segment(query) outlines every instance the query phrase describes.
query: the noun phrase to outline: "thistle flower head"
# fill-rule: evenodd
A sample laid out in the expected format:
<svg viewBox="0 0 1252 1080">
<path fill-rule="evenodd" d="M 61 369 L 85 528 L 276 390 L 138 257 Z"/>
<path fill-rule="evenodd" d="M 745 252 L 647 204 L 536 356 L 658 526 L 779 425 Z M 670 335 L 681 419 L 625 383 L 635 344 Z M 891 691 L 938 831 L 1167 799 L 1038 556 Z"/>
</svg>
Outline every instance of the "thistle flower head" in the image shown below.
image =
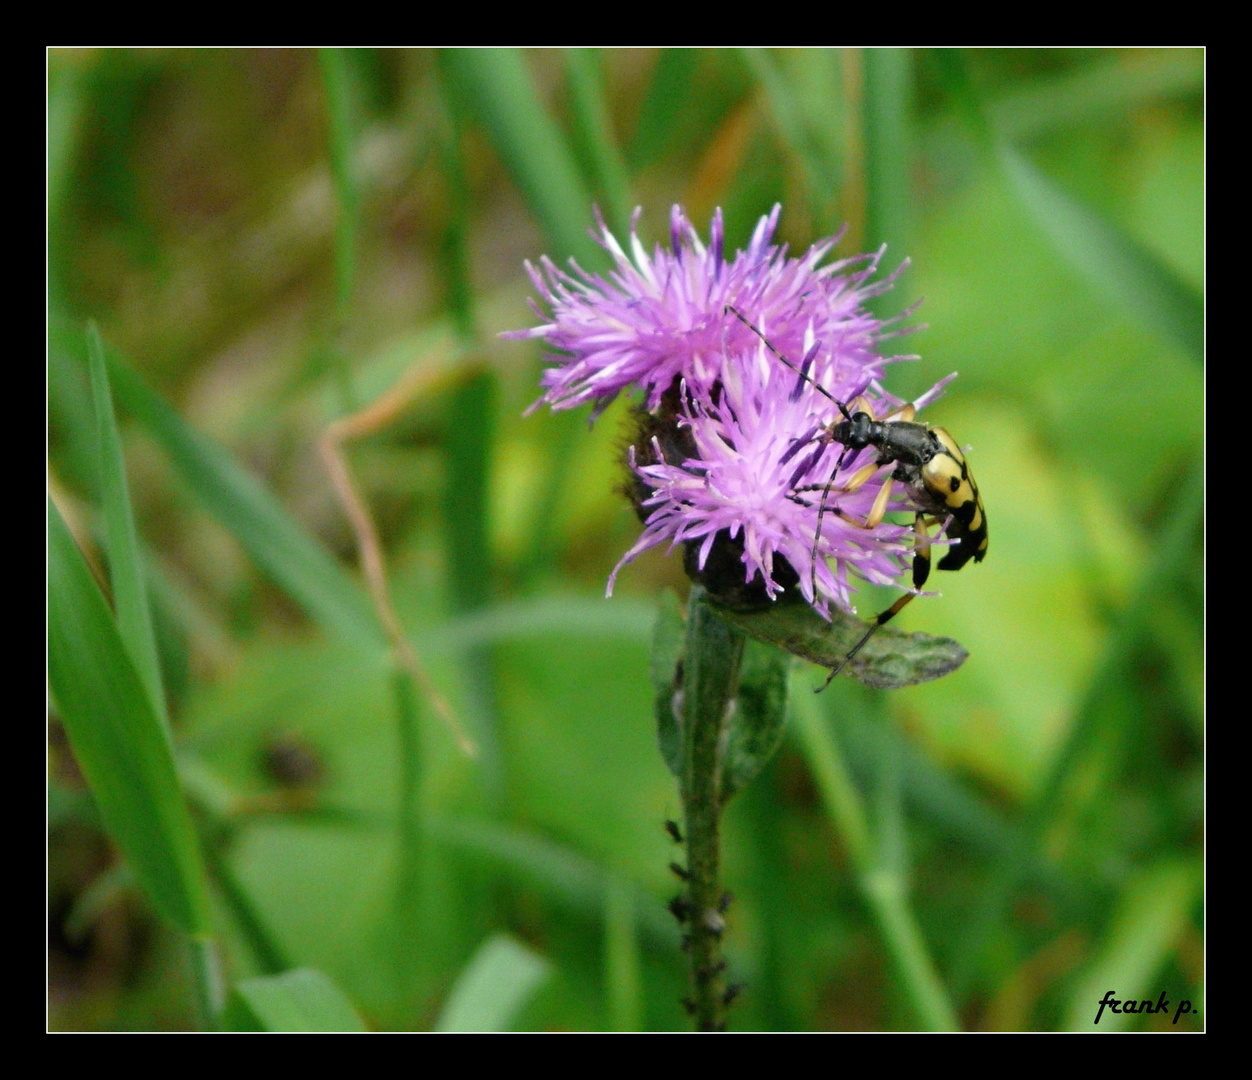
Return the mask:
<svg viewBox="0 0 1252 1080">
<path fill-rule="evenodd" d="M 830 600 L 851 610 L 848 571 L 877 584 L 893 584 L 911 562 L 910 529 L 884 522 L 869 532 L 831 514 L 825 515 L 819 540 L 817 531 L 819 492 L 796 490 L 827 482 L 843 447 L 813 438 L 832 406 L 810 383 L 800 382 L 760 346 L 747 356 L 728 354 L 721 357 L 719 389 L 711 401 L 681 389 L 682 416 L 678 423 L 689 431 L 695 454 L 681 461 L 666 461 L 659 440 L 653 437 L 647 464 L 640 464 L 635 446 L 628 450 L 629 465 L 653 493 L 641 504 L 648 513 L 643 533 L 614 570 L 607 585 L 610 595 L 619 569 L 645 550 L 660 543 L 696 545 L 696 568 L 703 572 L 719 532 L 740 546 L 745 585 L 759 580 L 769 600 L 774 600 L 785 586 L 778 578 L 796 582 L 805 599 L 828 618 Z M 841 511 L 864 521 L 882 484 L 872 483 L 839 498 Z M 810 566 L 816 540 L 817 559 Z"/>
<path fill-rule="evenodd" d="M 707 247 L 678 206 L 671 214 L 670 246 L 647 253 L 632 222 L 629 257 L 601 220 L 597 238 L 616 264 L 606 275 L 588 273 L 574 264 L 565 272 L 546 259 L 528 270 L 545 306 L 533 305 L 543 324 L 507 336 L 542 339 L 552 351 L 539 402 L 558 410 L 593 401 L 596 415 L 625 388 L 638 387 L 649 415 L 627 457 L 637 481 L 644 532 L 615 568 L 607 586 L 610 593 L 621 567 L 655 544 L 686 545 L 688 571 L 699 577 L 720 545 L 739 557 L 745 585 L 755 586 L 766 603 L 793 585 L 826 618 L 830 603 L 852 610 L 850 575 L 879 584 L 896 583 L 912 561 L 911 531 L 886 521 L 865 529 L 846 519 L 865 520 L 892 468 L 888 464 L 853 492 L 837 491 L 854 470 L 873 460 L 873 448 L 854 454 L 824 435 L 841 417 L 838 404 L 862 395 L 878 416 L 897 403 L 877 383 L 887 359 L 878 351 L 886 326 L 865 308 L 866 300 L 890 287 L 894 276 L 871 281 L 882 253 L 822 264 L 839 237 L 822 240 L 797 259 L 772 241 L 781 207 L 776 206 L 757 226 L 747 248 L 726 258 L 720 210 L 714 214 Z M 819 518 L 822 490 L 842 460 L 829 503 L 839 508 Z M 899 491 L 891 508 L 908 509 L 908 491 Z"/>
<path fill-rule="evenodd" d="M 669 250 L 658 244 L 649 256 L 637 233 L 638 210 L 632 222 L 629 257 L 599 216 L 596 238 L 614 260 L 615 268 L 606 275 L 585 272 L 572 261 L 568 273 L 546 258 L 526 268 L 548 310 L 533 306 L 543 324 L 505 336 L 544 339 L 554 363 L 540 379 L 545 391 L 539 401 L 561 410 L 594 400 L 598 414 L 624 387 L 639 386 L 651 410 L 677 378 L 686 378 L 693 393 L 706 395 L 719 376 L 721 355 L 754 347 L 752 331 L 725 318 L 725 308 L 732 305 L 756 323 L 768 324 L 771 343 L 786 356 L 803 357 L 814 342 L 821 343 L 814 377 L 864 385 L 881 374 L 881 359 L 873 348 L 882 325 L 863 308 L 864 300 L 889 287 L 890 281 L 865 284 L 877 267 L 878 255 L 820 265 L 839 237 L 815 243 L 801 259 L 788 258 L 786 247 L 771 244 L 781 209 L 777 204 L 757 225 L 747 249 L 726 260 L 721 210 L 715 211 L 706 247 L 680 207 L 672 208 Z"/>
</svg>

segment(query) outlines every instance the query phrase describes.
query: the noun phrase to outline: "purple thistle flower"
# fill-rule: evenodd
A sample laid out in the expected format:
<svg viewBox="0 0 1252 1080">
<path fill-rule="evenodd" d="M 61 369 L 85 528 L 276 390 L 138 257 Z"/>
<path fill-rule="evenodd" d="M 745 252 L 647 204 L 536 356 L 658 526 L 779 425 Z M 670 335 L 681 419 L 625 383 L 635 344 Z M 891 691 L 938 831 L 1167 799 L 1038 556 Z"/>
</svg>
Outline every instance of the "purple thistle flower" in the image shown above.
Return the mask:
<svg viewBox="0 0 1252 1080">
<path fill-rule="evenodd" d="M 878 584 L 896 584 L 912 563 L 912 530 L 886 521 L 871 529 L 856 527 L 830 508 L 863 521 L 894 467 L 888 464 L 853 493 L 831 491 L 813 561 L 822 491 L 845 448 L 822 436 L 841 415 L 836 404 L 864 395 L 877 417 L 899 404 L 878 383 L 887 359 L 878 350 L 880 340 L 895 333 L 866 309 L 864 301 L 890 288 L 895 275 L 870 283 L 883 252 L 821 265 L 839 237 L 818 242 L 798 260 L 771 243 L 781 207 L 759 221 L 747 249 L 725 258 L 721 211 L 715 212 L 707 248 L 678 206 L 672 210 L 670 250 L 657 246 L 649 257 L 636 232 L 636 210 L 628 255 L 599 218 L 597 238 L 616 263 L 608 275 L 559 270 L 547 257 L 527 269 L 548 310 L 531 304 L 542 325 L 504 336 L 541 339 L 553 350 L 540 401 L 560 410 L 593 401 L 593 419 L 623 388 L 639 387 L 647 409 L 627 459 L 636 478 L 643 533 L 614 569 L 607 586 L 610 595 L 621 567 L 658 543 L 685 544 L 688 572 L 703 581 L 712 556 L 724 570 L 728 556 L 739 559 L 748 593 L 768 602 L 793 585 L 822 616 L 830 618 L 830 602 L 852 611 L 850 575 Z M 875 455 L 869 448 L 844 458 L 836 487 Z M 911 509 L 907 491 L 898 489 L 891 509 Z M 804 372 L 789 370 L 777 353 Z M 726 310 L 731 305 L 751 326 Z"/>
<path fill-rule="evenodd" d="M 848 571 L 876 584 L 895 584 L 912 560 L 911 530 L 885 521 L 872 530 L 861 529 L 828 512 L 824 518 L 814 573 L 809 573 L 816 532 L 820 491 L 797 493 L 796 489 L 814 483 L 824 486 L 843 448 L 839 444 L 803 438 L 819 419 L 837 410 L 807 381 L 798 395 L 792 392 L 796 378 L 761 346 L 747 355 L 725 355 L 720 366 L 720 391 L 714 402 L 693 397 L 684 385 L 679 397 L 685 403 L 679 425 L 689 430 L 696 453 L 682 461 L 666 461 L 658 440 L 653 437 L 649 464 L 638 464 L 634 445 L 627 451 L 631 467 L 653 494 L 641 504 L 648 512 L 643 533 L 614 569 L 606 590 L 611 595 L 619 569 L 649 548 L 664 542 L 696 544 L 696 570 L 704 571 L 716 538 L 722 531 L 741 548 L 745 585 L 759 578 L 770 601 L 786 586 L 779 582 L 775 561 L 780 555 L 793 571 L 803 597 L 828 619 L 830 600 L 852 611 Z M 845 512 L 863 520 L 893 466 L 885 465 L 881 475 L 855 492 L 831 497 Z M 796 446 L 805 444 L 798 468 L 793 456 Z M 860 454 L 854 466 L 870 459 Z"/>
<path fill-rule="evenodd" d="M 788 259 L 786 247 L 770 244 L 782 208 L 778 205 L 758 223 L 747 249 L 726 261 L 721 210 L 715 211 L 707 249 L 679 206 L 672 210 L 670 251 L 657 244 L 650 258 L 636 232 L 639 210 L 633 217 L 630 241 L 632 261 L 598 215 L 598 241 L 614 259 L 615 269 L 605 276 L 584 271 L 571 259 L 571 272 L 562 271 L 546 257 L 526 268 L 550 312 L 531 305 L 544 324 L 505 335 L 514 338 L 541 338 L 553 351 L 554 365 L 540 379 L 546 391 L 538 402 L 563 410 L 594 400 L 596 415 L 624 388 L 637 384 L 645 392 L 647 407 L 654 410 L 675 379 L 685 378 L 694 394 L 708 393 L 719 374 L 721 355 L 754 347 L 752 332 L 742 324 L 729 324 L 723 313 L 732 304 L 756 325 L 767 324 L 771 342 L 784 355 L 800 360 L 817 341 L 822 344 L 812 374 L 834 393 L 854 388 L 857 393 L 881 374 L 883 359 L 874 349 L 883 325 L 863 308 L 864 301 L 890 287 L 891 278 L 866 286 L 882 253 L 819 265 L 840 236 L 813 245 L 801 259 Z M 839 273 L 859 263 L 854 273 Z"/>
</svg>

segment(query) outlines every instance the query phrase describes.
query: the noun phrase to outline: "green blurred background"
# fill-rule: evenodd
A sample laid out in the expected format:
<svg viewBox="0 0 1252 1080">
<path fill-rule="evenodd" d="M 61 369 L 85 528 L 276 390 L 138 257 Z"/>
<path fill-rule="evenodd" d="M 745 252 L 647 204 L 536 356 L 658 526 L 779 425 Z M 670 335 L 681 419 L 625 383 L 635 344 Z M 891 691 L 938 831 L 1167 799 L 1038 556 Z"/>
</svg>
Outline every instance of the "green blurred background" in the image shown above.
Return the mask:
<svg viewBox="0 0 1252 1080">
<path fill-rule="evenodd" d="M 685 962 L 665 902 L 677 889 L 664 822 L 681 808 L 655 743 L 648 646 L 659 593 L 687 593 L 679 559 L 654 550 L 625 570 L 610 601 L 603 584 L 640 527 L 622 494 L 623 401 L 588 429 L 586 413 L 522 415 L 538 394 L 539 349 L 496 335 L 532 324 L 523 259 L 606 265 L 587 233 L 594 201 L 621 238 L 637 204 L 644 243 L 667 240 L 669 206 L 681 203 L 702 232 L 720 205 L 731 250 L 781 200 L 780 236 L 797 252 L 848 223 L 838 256 L 889 245 L 884 265 L 913 260 L 879 314 L 922 301 L 887 388 L 909 397 L 954 370 L 961 376 L 926 414 L 968 444 L 991 524 L 988 561 L 934 581 L 944 597 L 911 604 L 899 623 L 961 640 L 971 657 L 956 675 L 906 691 L 876 695 L 843 678 L 817 699 L 820 669 L 798 668 L 792 695 L 850 771 L 868 809 L 877 865 L 905 885 L 925 946 L 965 1028 L 1089 1028 L 1101 995 L 1192 1001 L 1196 1016 L 1105 1017 L 1100 1025 L 1193 1030 L 1203 1022 L 1203 358 L 1204 54 L 1200 51 L 845 51 L 74 51 L 48 55 L 49 474 L 53 496 L 90 559 L 100 563 L 100 491 L 83 328 L 94 318 L 115 363 L 114 388 L 180 774 L 208 865 L 216 928 L 229 982 L 309 966 L 328 975 L 372 1028 L 429 1028 L 473 995 L 473 973 L 500 964 L 498 1024 L 530 1029 L 684 1029 Z M 912 1029 L 919 1021 L 864 899 L 868 868 L 852 868 L 810 740 L 790 737 L 764 775 L 730 805 L 725 836 L 729 977 L 745 986 L 729 1017 L 734 1029 Z M 105 833 L 52 704 L 49 713 L 49 1025 L 54 1028 L 186 1028 L 194 1018 L 180 938 L 155 914 Z M 407 706 L 379 633 L 318 605 L 324 582 L 206 481 L 205 462 L 222 453 L 359 587 L 355 540 L 316 451 L 327 425 L 368 405 L 404 378 L 418 389 L 387 425 L 349 445 L 347 459 L 378 526 L 401 622 L 481 751 L 471 761 L 422 698 Z"/>
</svg>

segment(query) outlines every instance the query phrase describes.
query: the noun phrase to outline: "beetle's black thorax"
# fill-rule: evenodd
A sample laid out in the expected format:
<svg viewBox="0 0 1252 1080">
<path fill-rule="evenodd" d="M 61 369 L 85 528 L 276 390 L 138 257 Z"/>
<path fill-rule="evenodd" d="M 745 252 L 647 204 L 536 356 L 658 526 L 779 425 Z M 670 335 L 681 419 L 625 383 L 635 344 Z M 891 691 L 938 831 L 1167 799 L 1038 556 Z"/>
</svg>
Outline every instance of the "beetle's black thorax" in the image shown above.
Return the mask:
<svg viewBox="0 0 1252 1080">
<path fill-rule="evenodd" d="M 878 449 L 883 461 L 895 461 L 908 466 L 921 466 L 930 461 L 943 448 L 925 424 L 898 421 L 887 423 L 873 420 L 866 412 L 856 412 L 848 419 L 840 421 L 830 429 L 830 438 L 854 451 L 873 446 Z"/>
</svg>

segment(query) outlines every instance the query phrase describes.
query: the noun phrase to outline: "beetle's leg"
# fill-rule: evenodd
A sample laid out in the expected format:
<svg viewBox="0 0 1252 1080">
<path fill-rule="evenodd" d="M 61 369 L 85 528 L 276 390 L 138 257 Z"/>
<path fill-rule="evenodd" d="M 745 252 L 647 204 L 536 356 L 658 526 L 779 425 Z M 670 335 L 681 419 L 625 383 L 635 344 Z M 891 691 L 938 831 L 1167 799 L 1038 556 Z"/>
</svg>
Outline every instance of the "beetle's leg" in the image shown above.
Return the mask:
<svg viewBox="0 0 1252 1080">
<path fill-rule="evenodd" d="M 912 422 L 916 414 L 916 406 L 911 403 L 907 403 L 898 409 L 886 415 L 883 419 L 883 423 L 904 422 Z"/>
<path fill-rule="evenodd" d="M 894 478 L 888 478 L 876 498 L 866 519 L 862 521 L 847 513 L 837 506 L 828 505 L 827 499 L 830 493 L 841 494 L 849 494 L 858 490 L 877 472 L 881 469 L 883 462 L 868 464 L 857 471 L 845 485 L 833 486 L 834 474 L 826 485 L 821 486 L 822 496 L 818 528 L 819 534 L 821 519 L 827 510 L 856 527 L 868 530 L 875 528 L 882 522 L 894 485 Z M 809 485 L 795 489 L 796 493 L 820 490 L 818 485 Z"/>
<path fill-rule="evenodd" d="M 832 491 L 838 494 L 848 494 L 859 490 L 882 465 L 882 461 L 868 464 L 860 469 L 849 478 L 848 482 L 837 487 L 833 485 L 833 478 L 825 484 L 816 484 L 800 486 L 794 489 L 795 493 L 817 491 Z M 844 454 L 840 457 L 846 456 L 846 448 Z"/>
<path fill-rule="evenodd" d="M 887 423 L 896 422 L 912 422 L 916 414 L 916 406 L 911 403 L 906 403 L 895 410 L 884 415 L 881 422 Z M 870 401 L 864 396 L 858 396 L 847 405 L 850 413 L 863 412 L 875 419 L 874 408 Z"/>
<path fill-rule="evenodd" d="M 931 563 L 931 543 L 930 536 L 927 530 L 934 522 L 934 518 L 926 518 L 919 512 L 915 518 L 914 526 L 915 538 L 914 546 L 913 577 L 914 588 L 920 590 L 928 579 Z"/>
<path fill-rule="evenodd" d="M 887 623 L 915 598 L 917 592 L 909 592 L 901 596 L 893 605 L 877 616 L 860 639 L 837 666 L 832 669 L 821 687 L 816 688 L 814 692 L 821 692 L 861 650 L 879 628 Z M 928 578 L 930 567 L 930 541 L 923 513 L 918 513 L 915 518 L 914 529 L 916 538 L 913 571 L 914 588 L 919 590 Z"/>
</svg>

